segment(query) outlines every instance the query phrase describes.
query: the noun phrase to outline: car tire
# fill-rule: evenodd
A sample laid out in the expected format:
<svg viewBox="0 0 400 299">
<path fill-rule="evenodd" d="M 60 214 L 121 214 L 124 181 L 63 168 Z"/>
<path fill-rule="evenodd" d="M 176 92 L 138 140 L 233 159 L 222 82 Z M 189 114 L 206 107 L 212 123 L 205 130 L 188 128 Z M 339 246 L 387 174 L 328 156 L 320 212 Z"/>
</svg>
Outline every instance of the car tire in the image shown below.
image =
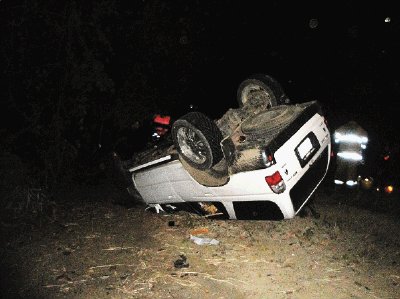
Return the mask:
<svg viewBox="0 0 400 299">
<path fill-rule="evenodd" d="M 201 112 L 189 112 L 174 122 L 172 129 L 172 135 L 175 146 L 181 158 L 182 158 L 191 166 L 197 169 L 202 170 L 209 169 L 222 160 L 223 156 L 222 150 L 220 144 L 222 140 L 222 134 L 215 122 Z"/>
<path fill-rule="evenodd" d="M 290 100 L 286 95 L 283 90 L 281 86 L 275 79 L 270 76 L 263 74 L 255 74 L 242 82 L 239 86 L 237 92 L 237 100 L 240 108 L 247 104 L 258 105 L 265 105 L 267 109 L 274 107 L 278 105 L 289 104 Z"/>
<path fill-rule="evenodd" d="M 299 110 L 294 107 L 288 106 L 277 106 L 258 114 L 252 117 L 247 118 L 241 125 L 241 129 L 243 133 L 247 134 L 260 135 L 267 135 L 276 132 L 280 132 L 280 129 L 285 126 L 297 117 L 298 113 L 296 112 Z"/>
</svg>

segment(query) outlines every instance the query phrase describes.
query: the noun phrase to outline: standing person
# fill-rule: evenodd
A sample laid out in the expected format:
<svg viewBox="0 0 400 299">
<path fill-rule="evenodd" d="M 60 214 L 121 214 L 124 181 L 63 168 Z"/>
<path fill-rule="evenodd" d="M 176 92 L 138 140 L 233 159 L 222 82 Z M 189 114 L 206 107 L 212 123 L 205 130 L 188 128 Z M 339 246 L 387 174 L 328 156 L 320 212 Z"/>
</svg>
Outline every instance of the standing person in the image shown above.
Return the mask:
<svg viewBox="0 0 400 299">
<path fill-rule="evenodd" d="M 336 162 L 334 176 L 334 183 L 337 185 L 341 185 L 346 184 L 347 186 L 352 187 L 358 184 L 359 167 L 364 163 L 364 152 L 367 146 L 368 140 L 368 136 L 367 131 L 362 128 L 356 121 L 349 121 L 335 130 L 334 134 L 334 138 L 336 149 Z"/>
<path fill-rule="evenodd" d="M 162 139 L 166 137 L 167 133 L 169 133 L 171 126 L 171 116 L 167 115 L 159 114 L 155 114 L 153 118 L 153 124 L 154 128 L 152 136 L 154 142 Z"/>
</svg>

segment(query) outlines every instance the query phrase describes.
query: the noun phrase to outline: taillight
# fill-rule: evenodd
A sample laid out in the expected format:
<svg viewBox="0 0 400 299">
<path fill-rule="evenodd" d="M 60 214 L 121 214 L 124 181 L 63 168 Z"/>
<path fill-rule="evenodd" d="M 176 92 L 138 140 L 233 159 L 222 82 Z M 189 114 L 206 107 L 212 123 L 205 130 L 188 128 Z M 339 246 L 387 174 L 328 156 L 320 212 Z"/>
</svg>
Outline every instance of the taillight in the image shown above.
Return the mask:
<svg viewBox="0 0 400 299">
<path fill-rule="evenodd" d="M 263 161 L 265 165 L 267 168 L 272 166 L 272 165 L 276 164 L 276 162 L 272 150 L 271 152 L 269 148 L 266 148 L 262 154 Z"/>
<path fill-rule="evenodd" d="M 265 179 L 265 180 L 273 192 L 278 194 L 284 192 L 286 188 L 286 186 L 278 170 L 275 173 L 270 176 L 266 176 Z"/>
</svg>

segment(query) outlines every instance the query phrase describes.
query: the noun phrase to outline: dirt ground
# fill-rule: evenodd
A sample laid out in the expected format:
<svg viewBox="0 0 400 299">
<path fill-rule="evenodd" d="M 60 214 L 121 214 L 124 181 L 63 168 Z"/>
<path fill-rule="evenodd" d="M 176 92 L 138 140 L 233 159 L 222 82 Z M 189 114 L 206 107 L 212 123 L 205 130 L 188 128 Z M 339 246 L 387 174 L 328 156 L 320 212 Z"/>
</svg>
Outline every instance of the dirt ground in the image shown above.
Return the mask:
<svg viewBox="0 0 400 299">
<path fill-rule="evenodd" d="M 1 218 L 1 298 L 336 298 L 400 298 L 400 226 L 398 205 L 381 198 L 364 195 L 334 193 L 328 196 L 320 187 L 314 203 L 321 217 L 305 216 L 283 221 L 256 221 L 214 220 L 185 212 L 170 214 L 158 214 L 147 211 L 142 204 L 134 204 L 126 194 L 109 185 L 71 191 L 42 203 L 39 211 L 24 216 L 8 207 L 7 214 Z M 198 245 L 190 239 L 190 235 L 218 240 L 218 245 Z"/>
</svg>

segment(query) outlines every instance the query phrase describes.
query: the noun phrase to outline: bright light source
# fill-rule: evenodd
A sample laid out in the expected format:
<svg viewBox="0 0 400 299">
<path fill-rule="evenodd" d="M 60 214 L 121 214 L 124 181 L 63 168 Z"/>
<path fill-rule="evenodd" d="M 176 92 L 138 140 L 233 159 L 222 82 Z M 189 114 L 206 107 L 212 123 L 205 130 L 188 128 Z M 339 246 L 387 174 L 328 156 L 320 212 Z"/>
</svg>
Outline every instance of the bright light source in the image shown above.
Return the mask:
<svg viewBox="0 0 400 299">
<path fill-rule="evenodd" d="M 334 134 L 335 140 L 336 143 L 343 142 L 355 143 L 364 144 L 368 143 L 368 138 L 365 136 L 361 136 L 354 134 L 342 134 L 337 132 L 337 133 Z"/>
<path fill-rule="evenodd" d="M 357 181 L 349 180 L 347 182 L 346 180 L 346 185 L 349 186 L 354 186 L 358 184 Z"/>
<path fill-rule="evenodd" d="M 344 182 L 340 180 L 335 179 L 334 182 L 335 184 L 340 185 L 344 184 Z"/>
<path fill-rule="evenodd" d="M 337 155 L 338 156 L 344 159 L 349 160 L 355 161 L 359 161 L 363 160 L 363 158 L 361 154 L 354 152 L 349 152 L 343 151 L 345 152 L 338 152 Z"/>
<path fill-rule="evenodd" d="M 393 192 L 394 188 L 393 186 L 389 185 L 390 186 L 385 186 L 384 191 L 386 192 L 384 193 L 391 194 Z"/>
<path fill-rule="evenodd" d="M 367 177 L 365 178 L 360 180 L 362 188 L 367 189 L 367 190 L 372 188 L 373 184 L 373 179 L 371 177 Z"/>
<path fill-rule="evenodd" d="M 391 22 L 391 18 L 390 17 L 386 17 L 385 19 L 385 23 L 390 23 Z"/>
</svg>

